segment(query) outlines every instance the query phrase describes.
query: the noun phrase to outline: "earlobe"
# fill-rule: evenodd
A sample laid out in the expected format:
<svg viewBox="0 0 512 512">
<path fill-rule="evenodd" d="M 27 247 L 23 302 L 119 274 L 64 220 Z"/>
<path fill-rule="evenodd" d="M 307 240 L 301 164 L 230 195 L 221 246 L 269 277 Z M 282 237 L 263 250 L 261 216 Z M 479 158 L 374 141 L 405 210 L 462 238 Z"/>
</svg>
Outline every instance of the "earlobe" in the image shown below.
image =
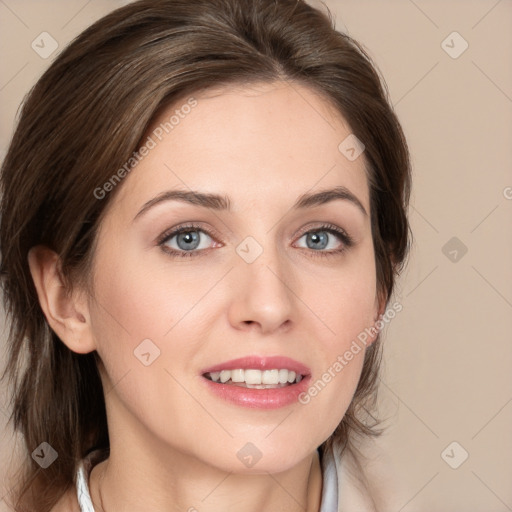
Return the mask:
<svg viewBox="0 0 512 512">
<path fill-rule="evenodd" d="M 60 260 L 58 254 L 44 246 L 40 245 L 30 248 L 28 255 L 28 263 L 37 293 L 40 305 L 50 327 L 70 350 L 79 353 L 88 353 L 96 349 L 91 330 L 88 305 L 85 293 L 75 290 L 70 293 L 62 279 L 59 267 Z"/>
</svg>

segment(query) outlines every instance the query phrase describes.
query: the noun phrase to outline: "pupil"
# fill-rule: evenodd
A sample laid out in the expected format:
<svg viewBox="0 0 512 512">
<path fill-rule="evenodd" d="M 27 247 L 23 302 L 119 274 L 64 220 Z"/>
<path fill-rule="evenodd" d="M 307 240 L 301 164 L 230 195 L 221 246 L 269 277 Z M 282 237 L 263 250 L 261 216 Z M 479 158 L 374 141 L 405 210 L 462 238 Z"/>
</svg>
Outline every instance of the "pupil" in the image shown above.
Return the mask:
<svg viewBox="0 0 512 512">
<path fill-rule="evenodd" d="M 312 240 L 314 245 L 315 244 L 323 242 L 324 242 L 321 248 L 325 248 L 327 244 L 327 239 L 326 232 L 322 231 L 320 236 L 318 233 L 315 233 L 310 235 L 310 240 Z"/>
<path fill-rule="evenodd" d="M 194 247 L 184 247 L 186 248 L 181 247 L 179 248 L 186 249 L 193 249 L 197 247 L 199 239 L 198 233 L 194 231 L 190 231 L 190 232 L 183 233 L 178 236 L 178 242 L 183 241 L 187 244 L 195 244 Z"/>
</svg>

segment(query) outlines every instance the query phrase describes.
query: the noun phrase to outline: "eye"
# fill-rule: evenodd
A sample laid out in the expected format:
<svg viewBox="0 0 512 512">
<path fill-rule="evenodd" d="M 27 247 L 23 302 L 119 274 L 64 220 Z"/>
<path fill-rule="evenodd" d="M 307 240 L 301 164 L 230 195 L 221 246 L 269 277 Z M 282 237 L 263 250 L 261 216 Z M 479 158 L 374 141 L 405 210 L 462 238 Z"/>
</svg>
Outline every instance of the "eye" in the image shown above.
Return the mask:
<svg viewBox="0 0 512 512">
<path fill-rule="evenodd" d="M 192 224 L 175 227 L 171 230 L 164 233 L 158 240 L 158 244 L 166 252 L 174 256 L 185 257 L 196 256 L 211 245 L 204 242 L 204 239 L 212 239 L 213 236 L 205 228 Z"/>
<path fill-rule="evenodd" d="M 310 249 L 315 256 L 329 256 L 339 254 L 352 247 L 354 243 L 352 238 L 342 229 L 332 224 L 326 224 L 308 231 L 301 236 L 300 239 L 305 238 L 307 247 L 305 249 Z M 336 243 L 336 239 L 338 239 L 338 244 Z M 331 249 L 326 251 L 325 249 Z"/>
<path fill-rule="evenodd" d="M 213 234 L 203 227 L 195 224 L 189 224 L 176 227 L 162 234 L 158 240 L 158 244 L 164 251 L 172 256 L 183 257 L 189 257 L 198 256 L 206 250 L 211 247 L 211 242 L 208 243 L 208 239 L 214 239 Z M 315 256 L 332 256 L 342 253 L 354 245 L 353 239 L 342 229 L 332 224 L 326 224 L 310 230 L 302 234 L 299 239 L 305 238 L 307 247 L 304 249 L 310 249 L 310 253 Z M 338 244 L 334 241 L 338 239 Z"/>
</svg>

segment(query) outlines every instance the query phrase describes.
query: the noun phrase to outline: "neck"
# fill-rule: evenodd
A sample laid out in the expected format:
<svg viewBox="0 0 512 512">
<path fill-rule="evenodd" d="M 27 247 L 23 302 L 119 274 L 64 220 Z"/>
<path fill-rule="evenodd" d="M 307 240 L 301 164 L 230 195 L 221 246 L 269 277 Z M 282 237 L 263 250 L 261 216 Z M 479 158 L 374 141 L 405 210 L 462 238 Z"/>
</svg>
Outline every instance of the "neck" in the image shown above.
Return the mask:
<svg viewBox="0 0 512 512">
<path fill-rule="evenodd" d="M 207 466 L 200 472 L 196 462 L 186 468 L 182 461 L 173 463 L 172 467 L 164 468 L 157 463 L 153 466 L 155 471 L 147 471 L 146 464 L 139 464 L 136 457 L 128 461 L 119 460 L 112 449 L 110 457 L 93 468 L 90 479 L 91 498 L 96 512 L 161 512 L 165 511 L 210 512 L 221 510 L 227 512 L 243 510 L 247 512 L 259 511 L 267 509 L 288 512 L 318 512 L 320 506 L 322 486 L 322 477 L 319 457 L 316 451 L 295 467 L 287 471 L 276 474 L 269 473 L 254 475 L 227 473 Z M 163 471 L 172 478 L 162 478 Z"/>
</svg>

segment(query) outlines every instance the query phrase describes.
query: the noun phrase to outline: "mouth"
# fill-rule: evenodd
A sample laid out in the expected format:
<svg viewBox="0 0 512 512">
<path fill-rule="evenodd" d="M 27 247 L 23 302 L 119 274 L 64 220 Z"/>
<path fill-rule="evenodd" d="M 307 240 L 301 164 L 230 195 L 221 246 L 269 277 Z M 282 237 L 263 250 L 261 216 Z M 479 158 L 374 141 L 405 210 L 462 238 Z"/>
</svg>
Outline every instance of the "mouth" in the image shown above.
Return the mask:
<svg viewBox="0 0 512 512">
<path fill-rule="evenodd" d="M 287 387 L 300 382 L 305 376 L 287 368 L 263 370 L 255 369 L 245 369 L 239 368 L 238 369 L 209 372 L 202 375 L 212 382 L 254 389 L 270 389 Z"/>
<path fill-rule="evenodd" d="M 311 372 L 306 366 L 290 358 L 279 356 L 260 357 L 256 355 L 225 362 L 203 370 L 201 374 L 208 389 L 215 395 L 239 406 L 264 409 L 274 409 L 298 402 L 298 396 L 306 389 L 311 378 Z"/>
</svg>

